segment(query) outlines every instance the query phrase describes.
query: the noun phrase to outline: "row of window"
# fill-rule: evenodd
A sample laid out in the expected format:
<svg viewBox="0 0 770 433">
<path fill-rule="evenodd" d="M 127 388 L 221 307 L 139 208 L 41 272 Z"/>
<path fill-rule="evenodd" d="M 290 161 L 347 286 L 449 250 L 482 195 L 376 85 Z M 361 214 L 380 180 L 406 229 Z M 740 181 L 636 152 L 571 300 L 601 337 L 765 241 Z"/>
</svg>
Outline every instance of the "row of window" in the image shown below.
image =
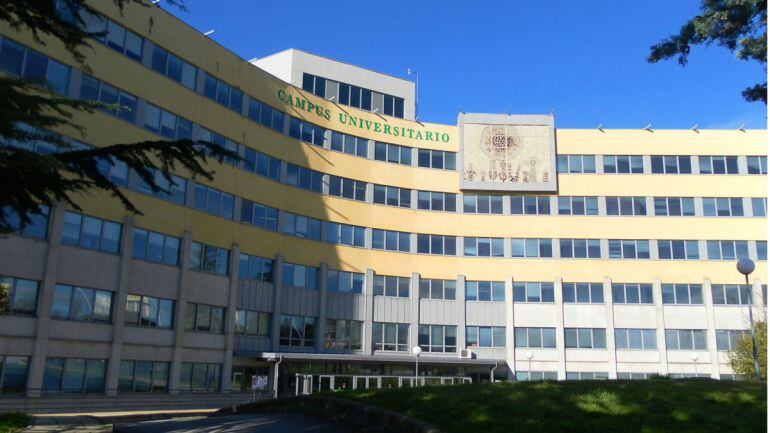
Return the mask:
<svg viewBox="0 0 770 433">
<path fill-rule="evenodd" d="M 650 155 L 650 173 L 655 174 L 739 174 L 738 156 L 697 156 L 697 169 L 693 168 L 691 155 Z M 644 157 L 640 155 L 601 155 L 601 164 L 604 173 L 613 174 L 638 174 L 645 173 L 644 164 Z M 557 155 L 557 173 L 597 173 L 597 155 Z M 746 156 L 748 174 L 767 174 L 767 156 Z"/>
<path fill-rule="evenodd" d="M 340 104 L 349 106 L 376 113 L 400 118 L 404 118 L 404 99 L 396 96 L 385 94 L 379 92 L 345 83 L 339 82 L 307 73 L 303 73 L 302 89 L 320 97 Z"/>
</svg>

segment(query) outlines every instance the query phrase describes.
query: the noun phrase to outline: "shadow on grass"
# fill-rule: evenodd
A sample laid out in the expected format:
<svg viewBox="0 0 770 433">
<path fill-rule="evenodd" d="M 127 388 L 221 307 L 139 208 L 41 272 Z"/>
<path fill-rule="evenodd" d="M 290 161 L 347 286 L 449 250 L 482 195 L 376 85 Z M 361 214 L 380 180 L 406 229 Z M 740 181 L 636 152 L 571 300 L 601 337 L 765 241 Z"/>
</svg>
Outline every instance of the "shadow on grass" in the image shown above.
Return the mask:
<svg viewBox="0 0 770 433">
<path fill-rule="evenodd" d="M 767 413 L 766 389 L 763 385 L 748 383 L 691 379 L 686 380 L 607 381 L 545 382 L 530 382 L 382 390 L 342 393 L 337 396 L 394 410 L 435 425 L 445 433 L 461 432 L 506 433 L 523 432 L 554 433 L 577 432 L 638 432 L 642 433 L 725 432 L 756 432 L 767 431 L 766 417 Z"/>
</svg>

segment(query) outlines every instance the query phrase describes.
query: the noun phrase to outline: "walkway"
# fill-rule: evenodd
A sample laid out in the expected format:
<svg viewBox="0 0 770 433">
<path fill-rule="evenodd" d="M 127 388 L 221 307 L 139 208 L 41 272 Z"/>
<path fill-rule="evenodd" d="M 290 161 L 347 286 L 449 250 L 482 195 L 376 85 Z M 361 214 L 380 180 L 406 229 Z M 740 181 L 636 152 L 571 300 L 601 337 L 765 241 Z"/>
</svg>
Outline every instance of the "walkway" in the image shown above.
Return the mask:
<svg viewBox="0 0 770 433">
<path fill-rule="evenodd" d="M 284 413 L 277 414 L 239 415 L 189 419 L 180 419 L 161 421 L 155 421 L 132 424 L 117 425 L 114 431 L 121 433 L 163 433 L 174 432 L 197 433 L 287 433 L 341 433 L 345 431 L 338 427 L 320 420 L 296 414 Z"/>
</svg>

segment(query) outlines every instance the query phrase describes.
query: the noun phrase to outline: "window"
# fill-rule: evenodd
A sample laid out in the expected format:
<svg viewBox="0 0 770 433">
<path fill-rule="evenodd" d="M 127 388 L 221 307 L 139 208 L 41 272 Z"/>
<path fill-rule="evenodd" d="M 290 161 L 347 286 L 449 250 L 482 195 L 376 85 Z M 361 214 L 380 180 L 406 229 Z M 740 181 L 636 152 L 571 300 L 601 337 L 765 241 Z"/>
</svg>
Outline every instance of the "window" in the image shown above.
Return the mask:
<svg viewBox="0 0 770 433">
<path fill-rule="evenodd" d="M 662 284 L 661 288 L 662 292 L 662 298 L 663 304 L 696 305 L 703 304 L 702 289 L 701 284 Z"/>
<path fill-rule="evenodd" d="M 617 380 L 643 380 L 652 378 L 656 374 L 652 373 L 644 373 L 622 372 L 617 372 Z"/>
<path fill-rule="evenodd" d="M 56 11 L 62 20 L 78 26 L 91 35 L 93 39 L 134 60 L 141 61 L 143 38 L 128 30 L 121 25 L 98 14 L 93 14 L 84 9 L 79 9 L 80 18 L 82 22 L 76 19 L 73 15 L 73 10 L 64 2 L 60 1 L 56 3 Z"/>
<path fill-rule="evenodd" d="M 46 237 L 49 213 L 49 207 L 40 205 L 39 209 L 43 215 L 29 214 L 30 222 L 22 229 L 21 224 L 21 220 L 16 212 L 15 212 L 9 207 L 0 209 L 2 212 L 5 220 L 11 228 L 13 232 L 21 235 L 39 239 L 45 239 Z"/>
<path fill-rule="evenodd" d="M 706 335 L 706 330 L 673 329 L 665 329 L 666 350 L 707 350 Z"/>
<path fill-rule="evenodd" d="M 379 142 L 375 142 L 375 150 L 374 159 L 376 160 L 383 161 L 405 165 L 412 165 L 412 149 L 414 148 L 403 146 Z"/>
<path fill-rule="evenodd" d="M 171 329 L 173 324 L 174 301 L 172 300 L 129 294 L 127 297 L 125 320 L 125 324 L 147 327 Z"/>
<path fill-rule="evenodd" d="M 156 263 L 178 266 L 179 262 L 180 239 L 176 237 L 166 235 L 138 228 L 134 228 L 133 233 L 132 256 L 135 259 L 145 260 Z"/>
<path fill-rule="evenodd" d="M 411 194 L 412 190 L 408 189 L 374 184 L 373 187 L 373 203 L 397 207 L 410 208 L 411 206 Z"/>
<path fill-rule="evenodd" d="M 308 122 L 299 119 L 291 116 L 289 116 L 289 136 L 296 139 L 321 147 L 323 147 L 326 129 Z"/>
<path fill-rule="evenodd" d="M 260 312 L 248 310 L 236 310 L 235 314 L 234 327 L 235 325 L 234 333 L 238 334 L 263 337 L 270 337 L 271 319 L 271 313 L 265 312 Z"/>
<path fill-rule="evenodd" d="M 767 174 L 767 156 L 747 156 L 747 162 L 748 174 Z"/>
<path fill-rule="evenodd" d="M 363 138 L 342 133 L 335 131 L 331 131 L 331 143 L 330 148 L 331 150 L 341 152 L 360 157 L 367 158 L 368 156 L 368 140 Z M 321 145 L 323 140 L 321 137 Z"/>
<path fill-rule="evenodd" d="M 410 243 L 410 233 L 377 229 L 372 229 L 372 248 L 377 249 L 393 251 L 407 252 L 411 252 Z"/>
<path fill-rule="evenodd" d="M 615 339 L 616 349 L 647 350 L 657 350 L 656 335 L 656 329 L 631 329 L 615 328 Z"/>
<path fill-rule="evenodd" d="M 328 222 L 326 226 L 326 242 L 336 244 L 360 247 L 365 247 L 365 233 L 366 229 L 363 227 L 331 222 Z"/>
<path fill-rule="evenodd" d="M 103 251 L 110 253 L 118 253 L 120 246 L 120 242 L 122 226 L 121 224 L 68 211 L 65 211 L 61 240 L 62 244 L 79 246 L 90 249 Z"/>
<path fill-rule="evenodd" d="M 557 372 L 553 371 L 515 371 L 515 381 L 530 381 L 557 380 Z"/>
<path fill-rule="evenodd" d="M 287 173 L 283 183 L 299 188 L 319 193 L 322 193 L 323 173 L 306 168 L 297 166 L 293 164 L 287 164 Z M 341 194 L 341 181 L 332 182 L 332 175 L 330 178 L 330 196 L 332 191 L 337 192 Z"/>
<path fill-rule="evenodd" d="M 331 319 L 327 319 L 326 323 L 326 327 L 324 335 L 324 348 L 328 350 L 362 350 L 362 336 L 363 322 L 353 320 Z"/>
<path fill-rule="evenodd" d="M 281 161 L 275 158 L 256 151 L 248 147 L 244 146 L 243 164 L 243 168 L 248 171 L 275 181 L 280 181 Z"/>
<path fill-rule="evenodd" d="M 242 199 L 241 202 L 241 214 L 240 221 L 271 231 L 276 231 L 277 229 L 278 210 L 268 206 Z"/>
<path fill-rule="evenodd" d="M 652 285 L 650 284 L 612 283 L 612 289 L 613 303 L 618 304 L 652 304 L 653 300 Z"/>
<path fill-rule="evenodd" d="M 658 258 L 662 260 L 667 260 L 671 259 L 676 260 L 696 260 L 700 259 L 698 245 L 698 241 L 694 240 L 658 240 Z"/>
<path fill-rule="evenodd" d="M 274 261 L 271 259 L 240 253 L 239 260 L 239 278 L 241 279 L 273 283 L 273 271 Z"/>
<path fill-rule="evenodd" d="M 566 380 L 604 380 L 608 379 L 608 372 L 566 372 Z"/>
<path fill-rule="evenodd" d="M 403 323 L 389 323 L 373 322 L 372 329 L 373 349 L 376 351 L 388 351 L 407 352 L 409 349 L 409 324 Z"/>
<path fill-rule="evenodd" d="M 417 243 L 418 253 L 455 256 L 456 254 L 456 237 L 452 236 L 421 234 L 417 234 Z"/>
<path fill-rule="evenodd" d="M 223 275 L 227 275 L 229 271 L 229 250 L 221 248 L 203 244 L 196 242 L 192 242 L 191 248 L 190 265 L 190 269 Z"/>
<path fill-rule="evenodd" d="M 185 330 L 202 332 L 223 333 L 224 328 L 225 308 L 223 307 L 192 303 L 188 302 L 185 317 Z"/>
<path fill-rule="evenodd" d="M 602 328 L 564 328 L 565 338 L 565 348 L 572 348 L 605 349 L 606 347 L 606 331 Z"/>
<path fill-rule="evenodd" d="M 457 195 L 456 194 L 431 191 L 418 191 L 418 209 L 438 211 L 455 212 L 456 208 Z"/>
<path fill-rule="evenodd" d="M 194 91 L 196 86 L 197 73 L 198 71 L 196 67 L 188 62 L 170 53 L 161 47 L 154 45 L 151 62 L 151 68 L 156 71 L 166 76 L 188 88 Z"/>
<path fill-rule="evenodd" d="M 421 299 L 429 299 L 452 300 L 456 300 L 456 280 L 425 279 L 421 278 L 419 284 L 419 294 Z"/>
<path fill-rule="evenodd" d="M 752 305 L 752 290 L 750 285 L 711 285 L 713 305 Z"/>
<path fill-rule="evenodd" d="M 110 323 L 113 303 L 113 292 L 60 284 L 56 284 L 54 290 L 52 306 L 51 317 L 57 319 L 76 321 Z"/>
<path fill-rule="evenodd" d="M 284 125 L 285 121 L 283 112 L 253 98 L 249 98 L 248 117 L 252 120 L 261 124 L 266 127 L 270 128 L 277 132 L 283 133 Z"/>
<path fill-rule="evenodd" d="M 410 278 L 408 277 L 377 275 L 374 276 L 373 284 L 374 296 L 384 296 L 408 298 L 409 297 L 410 283 Z"/>
<path fill-rule="evenodd" d="M 321 221 L 317 219 L 300 215 L 296 215 L 285 211 L 282 226 L 282 233 L 291 235 L 300 238 L 321 241 Z M 339 232 L 339 226 L 335 225 L 337 232 Z M 327 239 L 334 239 L 327 236 Z"/>
<path fill-rule="evenodd" d="M 646 204 L 646 197 L 605 197 L 607 215 L 647 215 Z"/>
<path fill-rule="evenodd" d="M 757 257 L 758 260 L 767 260 L 767 241 L 756 241 Z"/>
<path fill-rule="evenodd" d="M 0 392 L 5 394 L 18 392 L 22 391 L 26 388 L 28 376 L 29 357 L 19 356 L 0 356 Z"/>
<path fill-rule="evenodd" d="M 562 283 L 562 295 L 564 303 L 591 303 L 604 304 L 603 283 Z"/>
<path fill-rule="evenodd" d="M 62 95 L 66 95 L 69 81 L 70 68 L 33 50 L 27 48 L 20 44 L 5 38 L 0 43 L 0 70 L 16 77 L 20 77 L 31 83 L 45 87 Z"/>
<path fill-rule="evenodd" d="M 424 352 L 443 353 L 455 353 L 457 344 L 456 339 L 456 326 L 452 325 L 424 325 L 420 324 L 418 328 L 418 343 Z"/>
<path fill-rule="evenodd" d="M 199 184 L 195 184 L 194 191 L 194 207 L 199 210 L 228 219 L 233 219 L 234 205 L 234 199 L 233 195 L 222 192 L 216 189 Z"/>
<path fill-rule="evenodd" d="M 611 239 L 608 241 L 609 249 L 609 258 L 614 259 L 614 258 L 633 259 L 650 259 L 649 240 L 615 240 Z"/>
<path fill-rule="evenodd" d="M 82 79 L 79 99 L 87 101 L 99 102 L 103 105 L 98 109 L 106 114 L 116 117 L 131 123 L 135 123 L 136 117 L 137 98 L 134 96 L 98 80 L 84 73 Z"/>
<path fill-rule="evenodd" d="M 154 183 L 159 187 L 159 191 L 153 191 L 149 184 L 145 182 L 142 178 L 137 175 L 138 180 L 137 191 L 158 198 L 182 205 L 185 205 L 186 199 L 186 192 L 187 182 L 184 178 L 171 174 L 171 181 L 169 181 L 161 171 L 152 169 Z"/>
<path fill-rule="evenodd" d="M 313 94 L 325 99 L 330 99 L 332 96 L 337 97 L 337 103 L 377 113 L 400 118 L 404 118 L 404 99 L 390 95 L 385 94 L 345 83 L 338 82 L 325 78 L 303 72 L 302 89 Z"/>
<path fill-rule="evenodd" d="M 542 258 L 553 257 L 552 244 L 552 239 L 511 239 L 511 253 L 513 258 Z"/>
<path fill-rule="evenodd" d="M 651 156 L 651 166 L 653 174 L 692 174 L 692 167 L 690 155 L 681 155 L 679 156 Z"/>
<path fill-rule="evenodd" d="M 505 301 L 505 282 L 477 281 L 470 281 L 466 280 L 465 287 L 467 301 L 488 301 L 501 302 Z"/>
<path fill-rule="evenodd" d="M 737 156 L 699 156 L 699 170 L 700 174 L 738 174 L 738 169 Z"/>
<path fill-rule="evenodd" d="M 202 71 L 204 74 L 204 90 L 203 95 L 210 99 L 223 105 L 239 114 L 241 113 L 243 101 L 243 92 L 227 84 L 213 76 Z"/>
<path fill-rule="evenodd" d="M 563 196 L 558 198 L 558 211 L 559 215 L 598 215 L 598 197 Z"/>
<path fill-rule="evenodd" d="M 503 238 L 486 238 L 464 237 L 464 256 L 469 257 L 503 257 Z"/>
<path fill-rule="evenodd" d="M 503 214 L 503 196 L 493 195 L 463 195 L 463 213 L 488 214 Z"/>
<path fill-rule="evenodd" d="M 456 170 L 456 153 L 436 150 L 422 149 L 418 149 L 418 166 L 420 167 L 440 169 L 451 170 Z"/>
<path fill-rule="evenodd" d="M 366 182 L 357 181 L 350 179 L 329 175 L 329 195 L 353 200 L 362 201 L 366 201 Z"/>
<path fill-rule="evenodd" d="M 505 327 L 473 326 L 466 326 L 466 347 L 475 348 L 473 347 L 492 348 L 502 348 L 506 347 L 506 342 Z"/>
<path fill-rule="evenodd" d="M 742 198 L 703 198 L 704 216 L 744 216 L 743 203 Z"/>
<path fill-rule="evenodd" d="M 170 140 L 192 139 L 192 122 L 151 104 L 147 103 L 145 107 L 145 115 L 144 128 Z M 203 133 L 200 141 L 207 142 L 216 142 L 216 140 L 212 140 L 210 131 L 207 138 Z M 225 143 L 216 143 L 221 145 L 225 148 Z"/>
<path fill-rule="evenodd" d="M 297 287 L 311 289 L 317 289 L 318 273 L 318 268 L 316 267 L 308 266 L 286 262 L 283 263 L 283 283 L 284 287 Z"/>
<path fill-rule="evenodd" d="M 167 392 L 170 362 L 164 362 L 123 360 L 120 364 L 118 391 L 122 393 Z"/>
<path fill-rule="evenodd" d="M 708 260 L 735 260 L 749 257 L 748 250 L 748 241 L 710 240 L 707 243 Z"/>
<path fill-rule="evenodd" d="M 596 239 L 560 239 L 559 241 L 561 258 L 601 258 L 600 240 Z"/>
<path fill-rule="evenodd" d="M 556 341 L 555 328 L 520 327 L 516 327 L 514 340 L 515 342 L 515 347 L 522 348 L 556 348 Z"/>
<path fill-rule="evenodd" d="M 605 155 L 603 157 L 603 163 L 604 173 L 619 174 L 639 173 L 643 173 L 643 156 L 627 156 Z"/>
<path fill-rule="evenodd" d="M 21 315 L 34 316 L 36 312 L 39 282 L 31 280 L 16 278 L 0 275 L 0 313 L 16 315 Z"/>
<path fill-rule="evenodd" d="M 221 380 L 221 364 L 191 363 L 183 362 L 181 366 L 179 388 L 184 391 L 214 391 L 219 389 Z"/>
<path fill-rule="evenodd" d="M 313 317 L 281 315 L 280 320 L 279 342 L 281 346 L 297 347 L 302 348 L 313 348 L 314 346 L 316 321 Z"/>
<path fill-rule="evenodd" d="M 694 198 L 669 197 L 654 197 L 654 210 L 656 216 L 694 216 L 695 214 Z"/>
<path fill-rule="evenodd" d="M 21 76 L 26 48 L 23 46 L 4 37 L 1 44 L 0 42 L 0 70 L 14 76 Z"/>
<path fill-rule="evenodd" d="M 737 344 L 740 338 L 747 334 L 746 331 L 740 330 L 716 330 L 717 350 L 720 351 L 732 351 L 737 348 Z"/>
<path fill-rule="evenodd" d="M 43 392 L 81 393 L 104 392 L 105 378 L 107 359 L 59 358 L 46 358 L 42 387 Z"/>
<path fill-rule="evenodd" d="M 557 155 L 557 173 L 596 173 L 596 160 L 595 155 Z"/>
<path fill-rule="evenodd" d="M 536 215 L 550 215 L 550 197 L 546 196 L 511 196 L 511 214 L 515 215 L 519 214 Z"/>
<path fill-rule="evenodd" d="M 514 302 L 539 303 L 554 302 L 554 288 L 553 283 L 541 282 L 514 282 L 513 286 L 514 298 Z"/>
<path fill-rule="evenodd" d="M 357 294 L 363 294 L 364 288 L 364 278 L 365 274 L 352 272 L 332 270 L 330 268 L 327 273 L 327 291 L 332 292 L 352 293 Z"/>
<path fill-rule="evenodd" d="M 767 213 L 767 198 L 751 198 L 752 214 L 755 217 L 765 217 Z"/>
</svg>

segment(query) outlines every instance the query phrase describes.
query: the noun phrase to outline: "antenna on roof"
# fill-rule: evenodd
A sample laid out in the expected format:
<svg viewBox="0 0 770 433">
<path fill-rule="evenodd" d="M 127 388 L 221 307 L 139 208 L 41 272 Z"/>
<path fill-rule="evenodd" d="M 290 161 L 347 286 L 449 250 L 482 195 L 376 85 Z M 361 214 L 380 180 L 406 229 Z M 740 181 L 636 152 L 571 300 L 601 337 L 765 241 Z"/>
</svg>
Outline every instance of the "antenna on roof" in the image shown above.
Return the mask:
<svg viewBox="0 0 770 433">
<path fill-rule="evenodd" d="M 333 95 L 327 99 L 328 101 L 333 102 L 334 102 L 335 98 L 336 100 L 336 95 Z"/>
<path fill-rule="evenodd" d="M 699 133 L 699 131 L 698 124 L 694 124 L 690 129 L 695 132 L 698 133 Z"/>
<path fill-rule="evenodd" d="M 552 108 L 550 114 L 551 116 L 555 116 L 555 108 Z"/>
<path fill-rule="evenodd" d="M 746 132 L 745 127 L 745 123 L 742 123 L 738 128 L 738 130 L 742 132 Z"/>
<path fill-rule="evenodd" d="M 649 123 L 642 129 L 647 131 L 649 132 L 653 132 L 652 127 L 652 125 L 653 124 Z"/>
<path fill-rule="evenodd" d="M 150 2 L 154 5 L 158 3 L 159 3 L 160 0 L 153 0 Z"/>
<path fill-rule="evenodd" d="M 600 132 L 604 132 L 604 130 L 602 124 L 600 123 L 597 127 L 596 129 L 600 131 Z"/>
<path fill-rule="evenodd" d="M 212 29 L 202 34 L 205 36 L 208 36 L 214 33 L 215 31 L 216 30 Z"/>
<path fill-rule="evenodd" d="M 251 59 L 247 62 L 251 63 L 258 60 L 259 58 L 257 57 L 255 57 Z"/>
</svg>

